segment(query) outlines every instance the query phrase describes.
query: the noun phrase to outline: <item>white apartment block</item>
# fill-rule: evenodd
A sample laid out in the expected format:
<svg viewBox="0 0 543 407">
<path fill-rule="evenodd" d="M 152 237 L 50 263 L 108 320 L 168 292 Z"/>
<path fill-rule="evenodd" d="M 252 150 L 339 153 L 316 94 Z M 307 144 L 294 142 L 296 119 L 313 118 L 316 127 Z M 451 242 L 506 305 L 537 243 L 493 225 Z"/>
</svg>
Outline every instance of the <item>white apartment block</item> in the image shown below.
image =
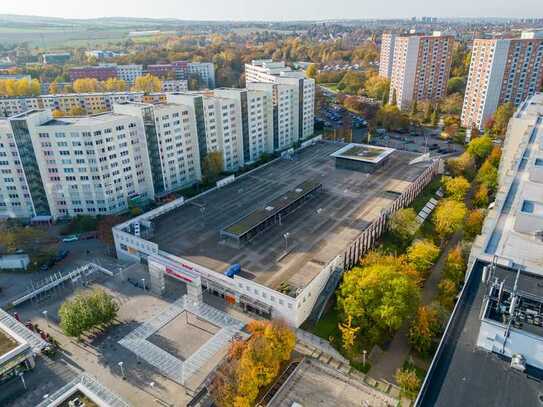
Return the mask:
<svg viewBox="0 0 543 407">
<path fill-rule="evenodd" d="M 402 110 L 409 109 L 414 101 L 436 101 L 446 96 L 447 82 L 449 78 L 452 56 L 453 37 L 449 36 L 444 36 L 436 34 L 431 36 L 397 36 L 394 43 L 394 52 L 391 76 L 390 98 L 396 97 L 398 107 Z"/>
<path fill-rule="evenodd" d="M 114 113 L 140 117 L 144 125 L 151 171 L 155 194 L 159 196 L 180 189 L 190 186 L 201 180 L 201 172 L 198 139 L 194 110 L 190 106 L 178 104 L 160 104 L 156 105 L 150 104 L 129 103 L 114 105 Z"/>
<path fill-rule="evenodd" d="M 187 92 L 188 90 L 188 81 L 186 80 L 179 80 L 175 79 L 177 80 L 162 80 L 161 85 L 161 91 L 166 93 L 167 92 Z"/>
<path fill-rule="evenodd" d="M 472 55 L 461 119 L 462 126 L 482 129 L 487 121 L 494 113 L 499 105 L 510 102 L 515 106 L 519 106 L 521 102 L 535 94 L 541 87 L 543 79 L 543 33 L 524 32 L 520 39 L 476 39 L 473 44 Z"/>
<path fill-rule="evenodd" d="M 9 117 L 23 113 L 29 110 L 46 109 L 58 109 L 64 112 L 68 112 L 71 108 L 83 108 L 89 114 L 94 114 L 112 110 L 113 105 L 117 103 L 134 102 L 142 102 L 147 95 L 142 92 L 128 92 L 110 92 L 58 94 L 52 95 L 44 95 L 32 97 L 0 98 L 0 117 Z"/>
<path fill-rule="evenodd" d="M 379 76 L 390 79 L 392 74 L 392 69 L 394 57 L 394 48 L 395 44 L 396 34 L 388 33 L 383 33 L 381 43 L 380 57 L 379 70 Z"/>
<path fill-rule="evenodd" d="M 198 75 L 201 80 L 205 83 L 209 89 L 213 89 L 215 86 L 215 75 L 214 64 L 209 62 L 191 62 L 187 64 L 187 70 L 189 75 L 193 74 Z"/>
<path fill-rule="evenodd" d="M 271 93 L 265 91 L 244 89 L 224 88 L 214 90 L 214 95 L 237 100 L 241 108 L 241 117 L 243 141 L 243 148 L 244 164 L 249 164 L 258 161 L 263 154 L 269 154 L 273 153 L 273 104 Z"/>
<path fill-rule="evenodd" d="M 143 76 L 143 66 L 135 64 L 128 64 L 126 65 L 116 65 L 118 79 L 124 80 L 126 82 L 131 83 L 135 82 L 138 77 Z"/>
<path fill-rule="evenodd" d="M 154 199 L 153 183 L 150 174 L 150 166 L 142 121 L 136 117 L 113 113 L 80 118 L 52 119 L 48 111 L 29 114 L 28 127 L 52 219 L 75 216 L 81 214 L 90 215 L 111 214 L 127 210 L 131 199 L 145 200 Z"/>
<path fill-rule="evenodd" d="M 245 78 L 247 83 L 252 82 L 273 82 L 275 76 L 278 76 L 282 73 L 291 71 L 291 68 L 287 67 L 286 66 L 284 61 L 276 62 L 270 59 L 264 60 L 253 60 L 251 64 L 245 64 Z"/>
<path fill-rule="evenodd" d="M 32 200 L 26 180 L 11 126 L 9 120 L 0 120 L 0 218 L 29 218 L 35 215 Z"/>
<path fill-rule="evenodd" d="M 241 114 L 241 108 L 239 100 L 216 96 L 211 93 L 185 92 L 166 95 L 169 103 L 187 105 L 194 109 L 198 138 L 200 158 L 203 163 L 208 152 L 219 151 L 223 154 L 223 170 L 233 172 L 244 166 Z"/>
</svg>

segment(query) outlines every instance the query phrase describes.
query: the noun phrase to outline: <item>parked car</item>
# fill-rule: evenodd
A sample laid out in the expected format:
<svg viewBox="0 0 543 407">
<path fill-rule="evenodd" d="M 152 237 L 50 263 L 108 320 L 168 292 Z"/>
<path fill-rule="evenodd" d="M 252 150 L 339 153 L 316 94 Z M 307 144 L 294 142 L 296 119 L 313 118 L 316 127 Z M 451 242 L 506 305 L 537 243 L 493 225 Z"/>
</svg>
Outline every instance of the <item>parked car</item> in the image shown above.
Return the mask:
<svg viewBox="0 0 543 407">
<path fill-rule="evenodd" d="M 67 236 L 62 238 L 62 242 L 66 242 L 65 243 L 69 242 L 73 242 L 79 240 L 79 237 L 76 235 L 69 235 Z"/>
</svg>

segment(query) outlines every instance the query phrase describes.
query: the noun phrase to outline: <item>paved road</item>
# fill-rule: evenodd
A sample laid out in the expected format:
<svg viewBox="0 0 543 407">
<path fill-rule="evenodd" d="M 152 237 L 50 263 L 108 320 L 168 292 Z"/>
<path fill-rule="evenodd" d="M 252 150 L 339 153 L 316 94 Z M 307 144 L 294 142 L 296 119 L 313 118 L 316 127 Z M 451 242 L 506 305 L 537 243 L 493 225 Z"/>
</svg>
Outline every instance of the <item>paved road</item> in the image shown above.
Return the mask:
<svg viewBox="0 0 543 407">
<path fill-rule="evenodd" d="M 73 270 L 89 262 L 93 262 L 109 269 L 122 267 L 122 263 L 113 257 L 109 255 L 106 247 L 102 242 L 96 239 L 65 243 L 61 243 L 60 249 L 64 249 L 69 250 L 69 255 L 63 260 L 52 267 L 47 271 L 39 271 L 31 273 L 25 272 L 0 272 L 0 307 L 4 307 L 7 303 L 27 290 L 31 285 L 48 278 L 58 272 L 65 273 Z"/>
</svg>

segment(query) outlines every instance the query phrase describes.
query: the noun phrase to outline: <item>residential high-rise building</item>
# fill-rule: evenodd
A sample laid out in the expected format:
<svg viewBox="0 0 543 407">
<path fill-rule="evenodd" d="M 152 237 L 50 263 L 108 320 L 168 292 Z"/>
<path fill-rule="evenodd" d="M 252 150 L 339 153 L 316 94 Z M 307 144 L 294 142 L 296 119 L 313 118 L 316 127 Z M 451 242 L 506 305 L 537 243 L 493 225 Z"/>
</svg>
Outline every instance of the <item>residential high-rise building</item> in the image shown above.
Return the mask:
<svg viewBox="0 0 543 407">
<path fill-rule="evenodd" d="M 180 104 L 160 104 L 127 103 L 114 105 L 114 112 L 139 117 L 144 125 L 145 135 L 155 195 L 160 196 L 170 192 L 190 186 L 201 180 L 201 172 L 198 139 L 194 109 L 189 106 Z"/>
<path fill-rule="evenodd" d="M 274 152 L 273 143 L 273 104 L 271 92 L 249 89 L 220 88 L 213 91 L 215 95 L 237 100 L 241 108 L 241 115 L 244 163 L 247 164 L 255 162 L 259 160 L 263 154 L 270 154 Z"/>
<path fill-rule="evenodd" d="M 78 67 L 70 68 L 69 73 L 70 80 L 74 81 L 78 79 L 91 78 L 96 79 L 100 81 L 104 81 L 111 78 L 117 78 L 117 66 L 113 64 L 106 64 L 108 65 L 94 66 Z"/>
<path fill-rule="evenodd" d="M 380 55 L 379 72 L 379 76 L 390 79 L 392 74 L 392 68 L 394 57 L 394 50 L 395 44 L 396 34 L 390 33 L 385 33 L 382 35 Z"/>
<path fill-rule="evenodd" d="M 202 166 L 207 155 L 211 152 L 217 151 L 222 154 L 223 162 L 223 170 L 233 172 L 244 166 L 243 149 L 243 142 L 241 116 L 241 106 L 238 100 L 214 95 L 210 93 L 187 92 L 168 94 L 168 103 L 188 105 L 194 110 L 197 130 L 200 158 Z"/>
<path fill-rule="evenodd" d="M 284 62 L 273 62 L 269 60 L 257 60 L 245 65 L 247 88 L 263 90 L 271 93 L 274 106 L 274 151 L 289 147 L 297 141 L 310 137 L 314 134 L 315 83 L 313 79 L 306 77 L 304 71 L 294 71 L 285 66 Z"/>
<path fill-rule="evenodd" d="M 188 75 L 196 75 L 200 80 L 207 88 L 212 89 L 215 87 L 215 72 L 213 63 L 207 62 L 192 62 L 187 64 Z"/>
<path fill-rule="evenodd" d="M 397 36 L 394 42 L 394 55 L 391 75 L 390 100 L 396 99 L 398 107 L 402 110 L 409 109 L 414 101 L 435 101 L 445 97 L 452 59 L 453 37 L 436 34 L 434 35 L 419 35 Z"/>
<path fill-rule="evenodd" d="M 462 126 L 467 127 L 483 128 L 486 122 L 493 114 L 499 105 L 510 102 L 516 107 L 524 100 L 532 96 L 541 89 L 543 78 L 543 32 L 524 32 L 520 38 L 514 39 L 475 39 L 473 46 L 470 67 L 466 88 L 461 119 Z"/>
</svg>

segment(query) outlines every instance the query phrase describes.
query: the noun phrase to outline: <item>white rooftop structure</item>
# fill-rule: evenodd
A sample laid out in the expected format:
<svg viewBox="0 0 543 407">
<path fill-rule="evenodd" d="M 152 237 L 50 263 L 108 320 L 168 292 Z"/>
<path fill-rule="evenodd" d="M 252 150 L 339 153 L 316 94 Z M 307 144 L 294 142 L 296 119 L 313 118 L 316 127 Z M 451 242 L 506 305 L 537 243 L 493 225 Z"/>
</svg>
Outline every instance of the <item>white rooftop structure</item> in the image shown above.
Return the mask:
<svg viewBox="0 0 543 407">
<path fill-rule="evenodd" d="M 489 212 L 484 225 L 482 236 L 476 241 L 474 253 L 489 260 L 495 256 L 499 259 L 508 259 L 504 263 L 511 262 L 522 265 L 532 273 L 543 276 L 543 93 L 535 95 L 522 104 L 510 121 L 503 149 L 503 154 L 499 169 L 499 187 L 494 206 Z"/>
</svg>

